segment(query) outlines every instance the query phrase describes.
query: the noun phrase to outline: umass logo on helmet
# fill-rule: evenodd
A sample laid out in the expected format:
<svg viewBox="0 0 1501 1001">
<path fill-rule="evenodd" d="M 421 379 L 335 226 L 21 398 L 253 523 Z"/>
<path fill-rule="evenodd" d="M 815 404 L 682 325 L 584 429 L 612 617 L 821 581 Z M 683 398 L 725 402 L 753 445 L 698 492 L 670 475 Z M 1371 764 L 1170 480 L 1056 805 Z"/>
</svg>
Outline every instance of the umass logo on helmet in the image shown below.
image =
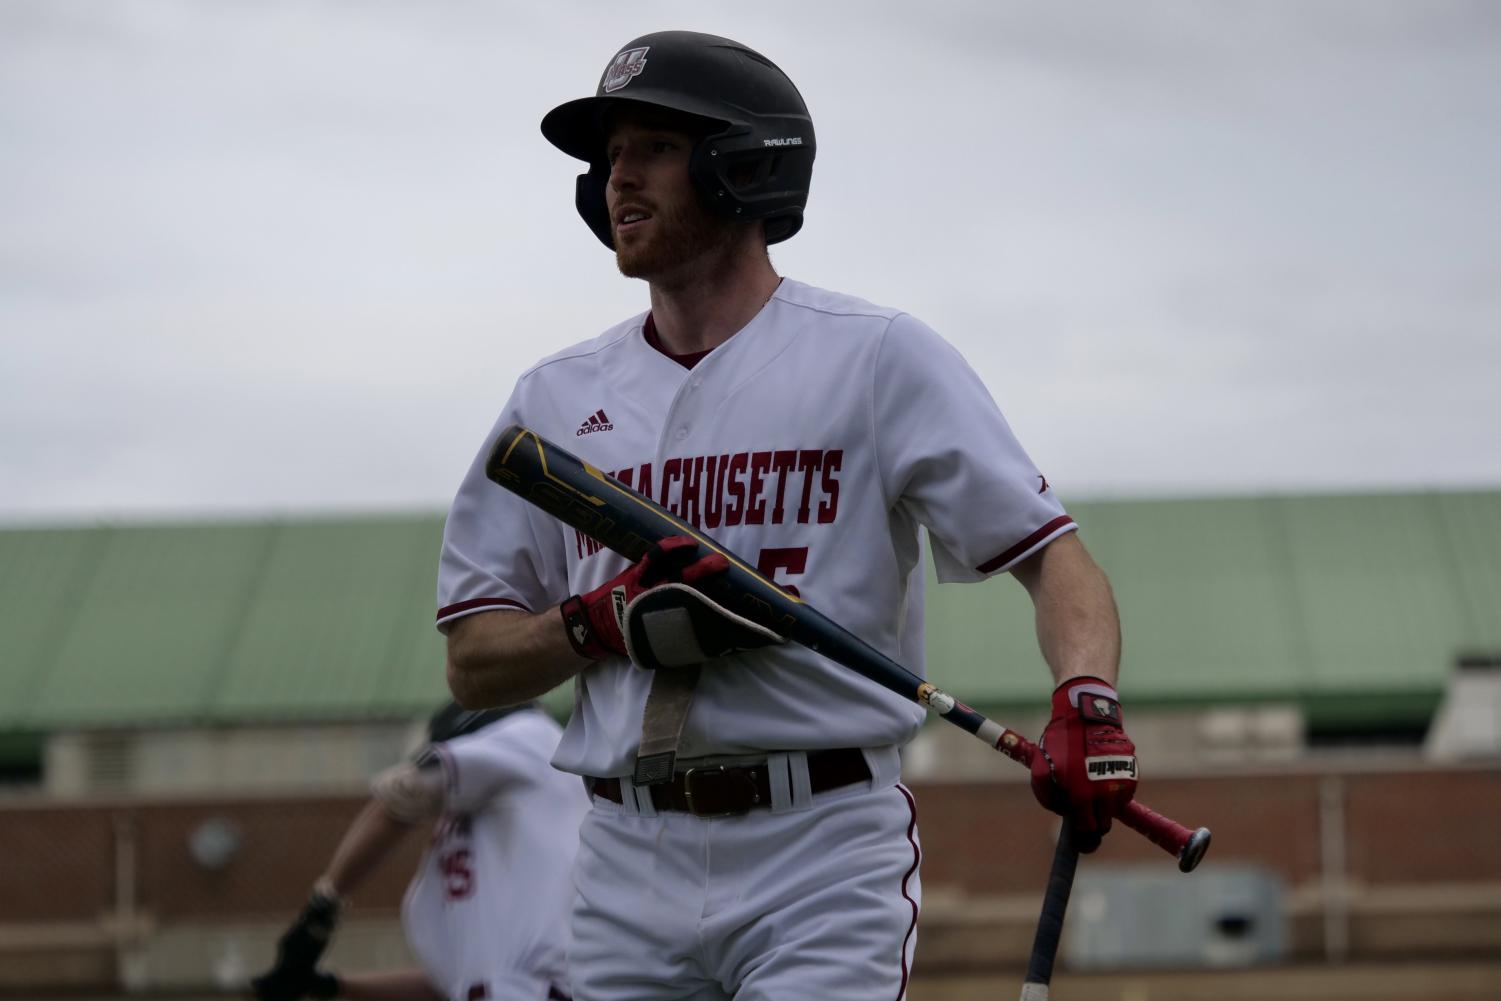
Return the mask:
<svg viewBox="0 0 1501 1001">
<path fill-rule="evenodd" d="M 639 47 L 625 50 L 617 54 L 607 69 L 602 84 L 603 92 L 610 93 L 621 89 L 642 72 L 646 63 L 646 57 L 649 47 Z"/>
</svg>

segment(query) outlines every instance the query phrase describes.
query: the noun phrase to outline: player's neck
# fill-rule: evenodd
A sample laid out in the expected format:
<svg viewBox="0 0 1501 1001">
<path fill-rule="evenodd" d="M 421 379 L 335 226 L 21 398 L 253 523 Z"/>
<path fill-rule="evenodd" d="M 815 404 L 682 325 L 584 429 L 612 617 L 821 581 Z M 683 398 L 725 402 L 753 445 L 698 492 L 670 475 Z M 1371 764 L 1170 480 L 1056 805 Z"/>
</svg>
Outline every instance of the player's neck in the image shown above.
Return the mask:
<svg viewBox="0 0 1501 1001">
<path fill-rule="evenodd" d="M 656 330 L 664 348 L 671 354 L 688 354 L 712 350 L 733 336 L 757 315 L 778 287 L 781 280 L 762 249 L 758 254 L 741 256 L 724 267 L 704 268 L 701 272 L 673 282 L 652 281 L 650 288 L 651 307 Z"/>
</svg>

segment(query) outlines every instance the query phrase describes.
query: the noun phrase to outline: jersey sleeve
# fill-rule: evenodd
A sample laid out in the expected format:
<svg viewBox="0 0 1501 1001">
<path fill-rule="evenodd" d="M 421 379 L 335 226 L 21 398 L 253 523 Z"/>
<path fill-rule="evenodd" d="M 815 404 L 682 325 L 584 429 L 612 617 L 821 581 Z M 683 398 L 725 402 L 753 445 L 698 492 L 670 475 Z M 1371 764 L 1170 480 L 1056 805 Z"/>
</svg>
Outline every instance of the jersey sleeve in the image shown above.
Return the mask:
<svg viewBox="0 0 1501 1001">
<path fill-rule="evenodd" d="M 568 597 L 564 537 L 555 520 L 487 478 L 483 466 L 500 431 L 513 423 L 526 423 L 519 400 L 524 394 L 519 386 L 481 447 L 456 493 L 445 523 L 438 575 L 437 600 L 439 625 L 478 611 L 509 608 L 538 612 Z"/>
<path fill-rule="evenodd" d="M 928 531 L 937 574 L 940 581 L 974 581 L 1005 570 L 1076 527 L 1042 474 L 1027 455 L 980 378 L 954 348 L 917 319 L 902 313 L 887 327 L 874 370 L 873 425 L 883 490 L 891 508 L 903 504 Z"/>
<path fill-rule="evenodd" d="M 457 813 L 473 813 L 482 810 L 507 789 L 534 781 L 551 770 L 550 759 L 561 736 L 561 728 L 540 710 L 529 710 L 514 714 L 484 729 L 430 746 L 443 771 L 444 810 Z"/>
</svg>

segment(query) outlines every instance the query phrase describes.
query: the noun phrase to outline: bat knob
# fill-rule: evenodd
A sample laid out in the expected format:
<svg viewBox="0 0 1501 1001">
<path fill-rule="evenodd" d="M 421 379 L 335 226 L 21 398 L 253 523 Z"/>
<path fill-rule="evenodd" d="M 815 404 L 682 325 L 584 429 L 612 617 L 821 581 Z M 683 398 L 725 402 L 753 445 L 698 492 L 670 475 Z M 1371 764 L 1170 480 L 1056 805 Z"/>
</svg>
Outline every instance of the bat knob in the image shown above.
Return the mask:
<svg viewBox="0 0 1501 1001">
<path fill-rule="evenodd" d="M 1178 855 L 1178 867 L 1181 872 L 1188 873 L 1195 869 L 1207 851 L 1211 841 L 1211 831 L 1207 828 L 1201 826 L 1190 837 Z"/>
</svg>

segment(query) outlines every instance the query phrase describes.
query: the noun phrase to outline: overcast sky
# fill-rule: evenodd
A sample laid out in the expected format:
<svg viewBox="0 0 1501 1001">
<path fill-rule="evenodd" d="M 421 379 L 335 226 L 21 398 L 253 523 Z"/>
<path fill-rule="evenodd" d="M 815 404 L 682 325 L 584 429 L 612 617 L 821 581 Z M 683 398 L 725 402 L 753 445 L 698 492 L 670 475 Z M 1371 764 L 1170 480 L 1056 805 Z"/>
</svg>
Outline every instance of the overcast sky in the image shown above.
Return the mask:
<svg viewBox="0 0 1501 1001">
<path fill-rule="evenodd" d="M 820 146 L 805 230 L 772 253 L 780 273 L 910 311 L 961 347 L 1065 502 L 1071 498 L 1501 485 L 1501 5 L 1475 2 L 1095 3 L 906 2 L 603 3 L 0 0 L 0 522 L 13 523 L 443 508 L 520 372 L 534 360 L 645 308 L 645 286 L 622 278 L 571 207 L 576 164 L 542 140 L 537 121 L 554 103 L 591 93 L 605 62 L 624 41 L 659 28 L 689 28 L 733 36 L 774 58 L 798 83 L 815 119 Z"/>
</svg>

